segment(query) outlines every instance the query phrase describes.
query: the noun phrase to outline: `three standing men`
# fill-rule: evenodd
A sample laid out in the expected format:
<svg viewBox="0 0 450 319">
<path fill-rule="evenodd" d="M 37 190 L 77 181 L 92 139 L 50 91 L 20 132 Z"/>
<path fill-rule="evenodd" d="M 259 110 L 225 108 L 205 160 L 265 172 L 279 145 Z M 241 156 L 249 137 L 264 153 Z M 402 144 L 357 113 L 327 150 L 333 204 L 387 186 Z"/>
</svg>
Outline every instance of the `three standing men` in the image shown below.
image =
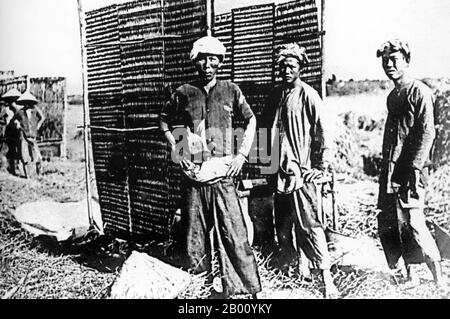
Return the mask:
<svg viewBox="0 0 450 319">
<path fill-rule="evenodd" d="M 441 257 L 437 246 L 426 225 L 423 210 L 424 206 L 425 182 L 426 173 L 424 166 L 429 157 L 435 135 L 433 103 L 433 96 L 431 90 L 421 82 L 410 77 L 408 71 L 411 55 L 410 48 L 406 42 L 396 39 L 384 43 L 377 52 L 377 57 L 382 57 L 382 66 L 388 78 L 394 82 L 395 87 L 389 95 L 387 101 L 388 114 L 385 129 L 382 152 L 383 156 L 383 165 L 380 179 L 378 205 L 382 212 L 378 215 L 379 234 L 389 267 L 394 270 L 398 270 L 398 261 L 401 256 L 406 264 L 409 279 L 414 280 L 412 265 L 425 261 L 433 274 L 434 280 L 440 286 L 442 282 L 441 267 L 440 263 Z"/>
<path fill-rule="evenodd" d="M 255 295 L 261 288 L 256 262 L 247 239 L 244 221 L 232 177 L 239 173 L 248 153 L 254 137 L 256 122 L 254 115 L 237 85 L 216 79 L 217 72 L 225 55 L 225 49 L 218 39 L 209 36 L 196 41 L 190 56 L 198 71 L 199 81 L 179 87 L 161 113 L 161 129 L 172 148 L 172 154 L 176 154 L 176 140 L 172 133 L 175 126 L 182 126 L 204 138 L 210 155 L 214 157 L 225 157 L 234 155 L 233 145 L 232 118 L 237 111 L 247 120 L 243 143 L 231 162 L 225 179 L 209 185 L 186 180 L 182 216 L 184 233 L 183 244 L 189 267 L 198 272 L 211 270 L 211 249 L 208 233 L 214 229 L 215 245 L 218 252 L 225 295 L 248 293 Z M 316 91 L 300 80 L 300 72 L 307 60 L 306 50 L 295 44 L 288 44 L 280 52 L 278 62 L 283 83 L 271 92 L 261 127 L 270 128 L 272 137 L 272 149 L 279 150 L 278 166 L 274 188 L 275 224 L 279 244 L 286 253 L 294 252 L 292 230 L 294 226 L 297 246 L 303 250 L 314 266 L 321 270 L 325 286 L 325 295 L 330 297 L 338 294 L 330 272 L 330 259 L 323 225 L 317 205 L 317 185 L 330 163 L 327 130 L 321 109 L 322 102 Z M 400 257 L 404 258 L 410 278 L 412 264 L 426 261 L 438 285 L 442 282 L 440 255 L 436 245 L 426 226 L 423 214 L 424 186 L 424 166 L 434 139 L 433 99 L 431 92 L 425 85 L 409 77 L 407 71 L 410 60 L 410 51 L 406 43 L 397 40 L 385 43 L 376 55 L 382 57 L 384 70 L 396 86 L 388 98 L 388 118 L 386 124 L 383 146 L 384 165 L 380 178 L 379 208 L 383 211 L 378 215 L 380 237 L 390 268 L 396 269 Z M 180 164 L 189 167 L 192 163 L 184 157 Z"/>
</svg>

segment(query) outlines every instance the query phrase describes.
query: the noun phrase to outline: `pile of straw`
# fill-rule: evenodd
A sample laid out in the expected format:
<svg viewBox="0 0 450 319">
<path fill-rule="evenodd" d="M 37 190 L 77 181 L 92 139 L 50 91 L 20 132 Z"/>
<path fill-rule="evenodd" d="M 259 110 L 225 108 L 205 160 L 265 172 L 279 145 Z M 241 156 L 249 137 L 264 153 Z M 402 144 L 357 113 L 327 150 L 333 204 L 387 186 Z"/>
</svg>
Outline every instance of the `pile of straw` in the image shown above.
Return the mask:
<svg viewBox="0 0 450 319">
<path fill-rule="evenodd" d="M 190 274 L 163 262 L 144 253 L 133 251 L 129 258 L 125 262 L 120 273 L 111 289 L 111 299 L 173 299 L 180 295 L 187 287 L 191 283 L 191 278 Z"/>
</svg>

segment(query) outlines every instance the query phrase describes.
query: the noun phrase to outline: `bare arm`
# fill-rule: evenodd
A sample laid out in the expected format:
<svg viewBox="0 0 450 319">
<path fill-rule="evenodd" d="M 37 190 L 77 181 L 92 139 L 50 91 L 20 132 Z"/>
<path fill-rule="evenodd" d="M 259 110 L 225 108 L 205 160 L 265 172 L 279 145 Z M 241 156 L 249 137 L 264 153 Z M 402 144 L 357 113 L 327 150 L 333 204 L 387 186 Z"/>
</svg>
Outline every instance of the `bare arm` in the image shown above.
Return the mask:
<svg viewBox="0 0 450 319">
<path fill-rule="evenodd" d="M 166 140 L 170 146 L 172 152 L 175 151 L 176 141 L 173 135 L 170 130 L 168 130 L 164 132 L 164 135 Z"/>
<path fill-rule="evenodd" d="M 249 119 L 245 129 L 243 140 L 240 148 L 238 153 L 246 157 L 248 156 L 255 136 L 257 123 L 256 120 L 255 116 L 254 116 Z"/>
</svg>

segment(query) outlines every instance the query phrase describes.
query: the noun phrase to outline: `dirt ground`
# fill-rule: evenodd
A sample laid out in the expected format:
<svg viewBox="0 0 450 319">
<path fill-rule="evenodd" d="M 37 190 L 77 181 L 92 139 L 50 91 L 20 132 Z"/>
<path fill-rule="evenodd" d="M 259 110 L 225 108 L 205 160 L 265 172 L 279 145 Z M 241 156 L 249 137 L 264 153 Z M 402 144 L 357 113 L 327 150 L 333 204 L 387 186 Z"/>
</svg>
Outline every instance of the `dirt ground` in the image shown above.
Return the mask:
<svg viewBox="0 0 450 319">
<path fill-rule="evenodd" d="M 95 238 L 92 243 L 79 243 L 66 247 L 34 238 L 23 230 L 11 216 L 11 212 L 21 204 L 38 200 L 47 199 L 64 202 L 81 200 L 85 197 L 84 164 L 82 160 L 82 138 L 75 127 L 81 122 L 80 110 L 74 106 L 70 132 L 74 132 L 68 147 L 72 147 L 67 161 L 55 160 L 44 163 L 42 176 L 33 180 L 26 180 L 11 176 L 4 172 L 0 172 L 0 296 L 21 299 L 37 298 L 38 299 L 107 298 L 109 290 L 126 256 L 131 250 L 141 248 L 110 238 Z M 342 298 L 357 298 L 376 299 L 390 298 L 399 299 L 422 298 L 450 298 L 449 292 L 435 288 L 430 273 L 423 264 L 417 267 L 421 284 L 414 285 L 404 282 L 396 282 L 392 280 L 387 271 L 362 269 L 333 269 L 333 276 Z M 361 173 L 355 174 L 339 174 L 337 193 L 340 227 L 340 231 L 347 235 L 356 236 L 365 235 L 377 241 L 376 210 L 377 183 L 375 178 Z M 287 276 L 268 268 L 267 259 L 260 251 L 256 251 L 263 288 L 260 298 L 293 299 L 309 299 L 322 298 L 320 284 L 316 277 L 304 278 L 292 272 Z M 210 287 L 205 287 L 199 278 L 180 298 L 207 298 Z M 351 104 L 372 103 L 378 107 L 380 103 L 373 101 L 374 97 L 352 102 L 352 98 L 346 99 L 347 109 L 335 107 L 335 115 L 352 109 Z M 443 262 L 445 276 L 450 283 L 450 261 Z M 375 109 L 369 108 L 376 118 L 382 117 L 382 108 Z M 376 148 L 380 142 L 379 131 L 376 139 L 365 138 L 375 145 L 370 147 Z M 343 98 L 330 101 L 330 105 L 342 105 Z M 382 101 L 385 97 L 376 97 L 377 101 Z"/>
</svg>

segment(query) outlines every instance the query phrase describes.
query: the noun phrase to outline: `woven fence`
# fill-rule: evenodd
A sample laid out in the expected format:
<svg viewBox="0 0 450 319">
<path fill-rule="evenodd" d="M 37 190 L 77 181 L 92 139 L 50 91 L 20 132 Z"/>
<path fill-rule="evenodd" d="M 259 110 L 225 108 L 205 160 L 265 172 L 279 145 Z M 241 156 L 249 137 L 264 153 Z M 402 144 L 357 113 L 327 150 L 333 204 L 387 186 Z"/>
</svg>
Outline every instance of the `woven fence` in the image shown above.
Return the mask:
<svg viewBox="0 0 450 319">
<path fill-rule="evenodd" d="M 138 0 L 93 11 L 86 13 L 87 38 L 89 107 L 96 179 L 105 230 L 120 238 L 140 240 L 144 239 L 165 240 L 170 238 L 172 220 L 181 198 L 181 172 L 169 159 L 169 152 L 165 140 L 158 129 L 158 118 L 161 108 L 173 90 L 181 84 L 192 82 L 196 77 L 195 69 L 189 57 L 193 42 L 206 34 L 207 0 Z M 280 6 L 270 5 L 255 6 L 237 9 L 214 18 L 214 35 L 220 38 L 227 48 L 227 54 L 219 78 L 231 80 L 239 84 L 256 114 L 260 114 L 269 91 L 277 80 L 274 58 L 274 52 L 279 44 L 294 40 L 306 42 L 314 62 L 305 74 L 305 79 L 316 88 L 320 88 L 320 60 L 314 59 L 319 41 L 318 34 L 309 42 L 305 35 L 312 37 L 312 32 L 318 32 L 318 26 L 312 27 L 310 18 L 296 17 L 314 10 L 317 23 L 317 11 L 310 0 L 294 2 Z M 259 173 L 258 165 L 246 165 L 241 178 L 257 178 Z M 281 30 L 277 22 L 282 18 L 287 20 L 295 31 Z M 234 126 L 243 125 L 238 119 Z"/>
<path fill-rule="evenodd" d="M 174 88 L 195 78 L 195 70 L 189 58 L 190 49 L 196 39 L 206 34 L 206 0 L 139 0 L 92 11 L 87 13 L 88 77 L 89 105 L 95 169 L 102 215 L 107 231 L 118 237 L 137 240 L 146 239 L 164 240 L 169 238 L 171 222 L 180 198 L 180 173 L 170 160 L 166 142 L 158 128 L 158 117 L 163 104 Z M 111 129 L 127 129 L 123 131 L 112 131 Z"/>
</svg>

